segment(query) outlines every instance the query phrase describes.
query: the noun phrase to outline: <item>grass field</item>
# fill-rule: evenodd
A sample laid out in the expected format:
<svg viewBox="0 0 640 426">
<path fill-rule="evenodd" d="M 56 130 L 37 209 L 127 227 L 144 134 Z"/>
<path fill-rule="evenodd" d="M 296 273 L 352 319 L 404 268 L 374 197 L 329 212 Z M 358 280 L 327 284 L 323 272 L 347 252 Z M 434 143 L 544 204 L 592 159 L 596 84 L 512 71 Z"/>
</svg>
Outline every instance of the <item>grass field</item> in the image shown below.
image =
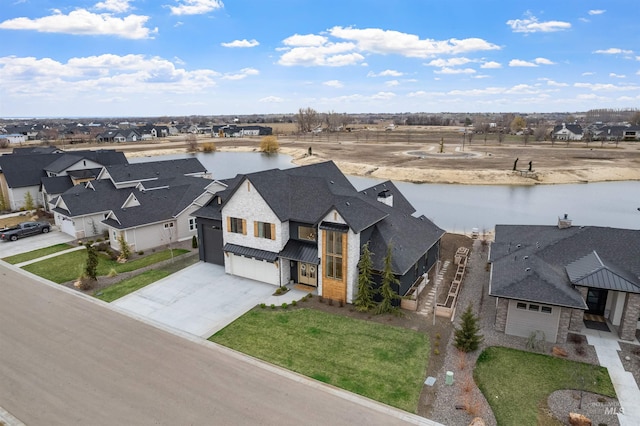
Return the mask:
<svg viewBox="0 0 640 426">
<path fill-rule="evenodd" d="M 39 258 L 62 251 L 67 250 L 74 247 L 65 243 L 61 243 L 48 247 L 20 254 L 7 257 L 3 259 L 6 262 L 12 264 L 16 264 Z"/>
<path fill-rule="evenodd" d="M 310 309 L 276 310 L 255 308 L 213 336 L 209 340 L 318 380 L 402 409 L 415 413 L 426 372 L 430 344 L 426 335 L 410 330 L 330 314 Z"/>
<path fill-rule="evenodd" d="M 106 302 L 111 302 L 120 298 L 130 293 L 140 289 L 152 283 L 168 276 L 170 272 L 166 270 L 149 270 L 131 278 L 123 280 L 116 284 L 99 291 L 93 296 Z"/>
<path fill-rule="evenodd" d="M 540 404 L 545 404 L 546 399 L 553 391 L 565 389 L 580 389 L 612 397 L 616 395 L 606 368 L 540 354 L 499 347 L 491 347 L 484 350 L 478 358 L 474 372 L 475 380 L 491 407 L 499 425 L 532 425 L 544 423 L 545 414 L 539 410 Z"/>
<path fill-rule="evenodd" d="M 85 250 L 81 250 L 69 253 L 24 266 L 23 269 L 49 280 L 58 283 L 63 283 L 77 279 L 81 274 L 84 268 L 87 257 Z M 103 253 L 99 253 L 99 262 L 96 275 L 101 276 L 107 275 L 112 268 L 118 273 L 133 271 L 171 258 L 171 254 L 170 250 L 164 250 L 124 263 L 119 263 L 112 260 Z M 178 256 L 190 251 L 181 249 L 173 249 L 173 256 Z"/>
</svg>

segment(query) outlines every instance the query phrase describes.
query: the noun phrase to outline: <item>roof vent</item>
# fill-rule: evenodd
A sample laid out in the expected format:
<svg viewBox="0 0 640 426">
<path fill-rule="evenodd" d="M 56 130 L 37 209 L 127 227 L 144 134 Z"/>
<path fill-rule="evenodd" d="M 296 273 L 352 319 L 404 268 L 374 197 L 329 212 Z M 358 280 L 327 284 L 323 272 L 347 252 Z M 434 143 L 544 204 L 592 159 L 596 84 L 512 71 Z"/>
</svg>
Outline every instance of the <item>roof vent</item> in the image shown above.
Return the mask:
<svg viewBox="0 0 640 426">
<path fill-rule="evenodd" d="M 530 257 L 526 255 L 526 256 L 523 257 L 523 260 L 526 260 Z"/>
<path fill-rule="evenodd" d="M 563 217 L 561 219 L 559 216 L 558 221 L 558 228 L 560 229 L 564 229 L 569 228 L 572 226 L 572 222 L 571 219 L 568 218 L 568 214 L 565 213 Z"/>
<path fill-rule="evenodd" d="M 348 201 L 344 204 L 346 204 L 346 206 L 350 206 L 350 203 Z"/>
<path fill-rule="evenodd" d="M 530 272 L 531 270 L 532 269 L 528 267 L 524 270 L 527 272 Z"/>
<path fill-rule="evenodd" d="M 334 184 L 334 181 L 332 180 L 331 179 L 330 184 Z"/>
</svg>

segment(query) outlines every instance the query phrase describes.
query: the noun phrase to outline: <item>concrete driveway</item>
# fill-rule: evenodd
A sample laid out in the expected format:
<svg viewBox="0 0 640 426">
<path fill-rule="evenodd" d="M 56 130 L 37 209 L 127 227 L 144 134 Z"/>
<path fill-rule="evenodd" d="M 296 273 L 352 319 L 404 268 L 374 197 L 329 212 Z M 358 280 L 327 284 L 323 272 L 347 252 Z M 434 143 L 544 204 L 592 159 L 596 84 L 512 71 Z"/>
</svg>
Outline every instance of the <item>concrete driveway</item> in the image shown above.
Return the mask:
<svg viewBox="0 0 640 426">
<path fill-rule="evenodd" d="M 60 231 L 57 227 L 52 227 L 49 233 L 36 235 L 31 236 L 19 239 L 16 241 L 0 241 L 0 258 L 2 258 L 35 250 L 62 243 L 67 243 L 75 240 L 69 235 Z"/>
<path fill-rule="evenodd" d="M 200 262 L 113 302 L 111 304 L 134 315 L 144 317 L 179 330 L 187 332 L 200 337 L 207 338 L 233 321 L 259 303 L 270 303 L 275 286 L 225 274 L 223 266 Z M 292 290 L 287 293 L 287 300 L 279 299 L 279 304 L 285 302 L 289 303 L 292 297 L 299 299 L 307 293 Z"/>
</svg>

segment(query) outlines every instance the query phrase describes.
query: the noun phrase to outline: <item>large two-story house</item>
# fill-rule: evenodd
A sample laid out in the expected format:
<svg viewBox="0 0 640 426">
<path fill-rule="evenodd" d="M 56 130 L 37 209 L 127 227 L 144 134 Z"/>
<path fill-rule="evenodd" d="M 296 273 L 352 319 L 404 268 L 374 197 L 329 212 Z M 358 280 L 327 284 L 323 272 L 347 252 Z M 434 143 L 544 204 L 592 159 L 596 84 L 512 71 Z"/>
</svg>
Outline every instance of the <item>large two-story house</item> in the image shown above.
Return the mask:
<svg viewBox="0 0 640 426">
<path fill-rule="evenodd" d="M 197 218 L 201 260 L 222 265 L 227 273 L 279 286 L 293 282 L 316 287 L 319 295 L 333 300 L 352 303 L 357 294 L 358 268 L 362 247 L 369 242 L 374 270 L 378 272 L 374 278 L 379 284 L 387 248 L 391 248 L 393 272 L 401 283 L 395 290 L 402 296 L 436 264 L 439 253 L 439 244 L 444 231 L 423 216 L 412 216 L 416 211 L 391 181 L 358 192 L 332 161 L 285 170 L 276 169 L 243 175 L 222 182 L 228 187 L 215 195 L 209 204 L 194 213 Z"/>
</svg>

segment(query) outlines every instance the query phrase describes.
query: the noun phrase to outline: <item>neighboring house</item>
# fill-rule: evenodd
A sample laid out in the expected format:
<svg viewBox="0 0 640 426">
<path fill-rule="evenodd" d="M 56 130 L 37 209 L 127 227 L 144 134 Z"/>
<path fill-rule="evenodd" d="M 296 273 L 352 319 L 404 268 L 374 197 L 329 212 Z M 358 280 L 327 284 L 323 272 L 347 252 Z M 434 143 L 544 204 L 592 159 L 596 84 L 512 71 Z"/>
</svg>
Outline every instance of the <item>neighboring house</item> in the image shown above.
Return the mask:
<svg viewBox="0 0 640 426">
<path fill-rule="evenodd" d="M 12 154 L 5 154 L 0 157 L 0 188 L 8 208 L 14 211 L 24 208 L 26 193 L 30 194 L 35 206 L 44 205 L 50 201 L 41 191 L 42 187 L 42 179 L 48 177 L 61 177 L 74 184 L 95 178 L 101 168 L 105 165 L 128 163 L 123 153 L 112 150 L 78 151 L 67 153 L 54 148 L 49 149 L 43 148 L 39 149 L 15 149 Z"/>
<path fill-rule="evenodd" d="M 214 126 L 213 131 L 214 136 L 217 135 L 220 137 L 242 137 L 259 136 L 272 135 L 272 128 L 265 126 L 246 126 L 226 125 L 224 126 Z"/>
<path fill-rule="evenodd" d="M 559 219 L 558 226 L 497 225 L 495 229 L 495 241 L 491 246 L 490 258 L 491 272 L 489 295 L 496 298 L 495 328 L 505 333 L 528 338 L 534 333 L 550 342 L 565 343 L 569 331 L 580 332 L 585 325 L 593 326 L 588 320 L 603 323 L 616 329 L 621 339 L 634 341 L 638 324 L 640 309 L 640 231 L 601 227 L 574 227 L 566 216 Z"/>
<path fill-rule="evenodd" d="M 552 132 L 552 137 L 558 140 L 570 141 L 575 140 L 582 140 L 583 136 L 583 130 L 581 126 L 577 124 L 570 124 L 562 123 L 561 125 L 555 126 Z"/>
<path fill-rule="evenodd" d="M 201 260 L 222 265 L 227 273 L 275 285 L 282 285 L 294 282 L 318 288 L 318 294 L 333 300 L 352 303 L 357 295 L 358 263 L 363 245 L 369 242 L 375 274 L 374 279 L 380 285 L 380 273 L 384 268 L 384 258 L 389 246 L 392 251 L 392 271 L 401 283 L 394 289 L 403 296 L 417 280 L 421 280 L 435 265 L 439 254 L 439 244 L 444 231 L 423 216 L 413 217 L 415 210 L 395 186 L 389 181 L 359 192 L 351 184 L 332 161 L 284 170 L 271 170 L 238 176 L 224 183 L 228 188 L 216 194 L 208 205 L 193 214 L 197 217 Z"/>
<path fill-rule="evenodd" d="M 99 134 L 95 137 L 98 142 L 134 142 L 142 140 L 142 135 L 135 130 L 131 129 L 123 129 L 115 130 L 111 129 Z"/>
<path fill-rule="evenodd" d="M 594 140 L 607 141 L 635 141 L 640 140 L 640 126 L 620 125 L 603 125 L 601 126 L 594 126 L 592 132 Z"/>
<path fill-rule="evenodd" d="M 11 144 L 19 144 L 23 143 L 27 141 L 27 137 L 25 135 L 21 134 L 0 134 L 0 144 L 2 144 L 2 140 L 6 140 L 6 143 Z"/>
<path fill-rule="evenodd" d="M 133 194 L 154 190 L 155 195 L 166 197 L 164 206 L 154 206 L 158 214 L 166 216 L 166 209 L 171 210 L 171 205 L 194 191 L 207 192 L 198 188 L 209 186 L 213 182 L 202 164 L 195 158 L 106 166 L 100 172 L 96 180 L 83 185 L 75 185 L 50 202 L 56 225 L 60 226 L 61 230 L 75 238 L 80 238 L 100 235 L 110 227 L 104 222 L 112 212 L 118 212 L 118 220 L 126 218 L 126 223 L 138 228 L 145 227 L 157 217 L 150 214 L 144 209 L 133 210 L 138 216 L 134 222 L 122 209 L 132 205 L 127 199 Z M 134 241 L 130 244 L 134 247 L 146 246 L 146 242 Z M 149 196 L 137 196 L 146 200 L 145 205 L 147 209 L 151 204 Z M 182 225 L 178 237 L 183 238 L 185 233 Z M 189 230 L 189 237 L 195 234 L 195 224 L 193 230 Z M 114 229 L 126 229 L 113 225 Z M 135 238 L 134 231 L 128 237 Z M 163 243 L 156 241 L 158 246 Z"/>
</svg>

